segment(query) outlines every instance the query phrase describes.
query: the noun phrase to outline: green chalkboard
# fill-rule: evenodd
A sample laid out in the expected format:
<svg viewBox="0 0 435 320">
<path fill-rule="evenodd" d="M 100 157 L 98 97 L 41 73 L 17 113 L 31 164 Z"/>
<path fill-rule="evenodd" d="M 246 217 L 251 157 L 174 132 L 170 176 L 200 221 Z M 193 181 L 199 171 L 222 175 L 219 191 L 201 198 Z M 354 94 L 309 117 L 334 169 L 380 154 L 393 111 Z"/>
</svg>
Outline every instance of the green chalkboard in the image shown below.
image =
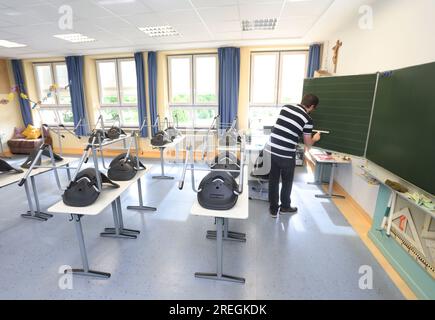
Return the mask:
<svg viewBox="0 0 435 320">
<path fill-rule="evenodd" d="M 435 195 L 435 84 L 435 62 L 396 70 L 381 74 L 379 79 L 367 152 L 367 158 L 372 161 L 413 184 L 430 193 Z"/>
<path fill-rule="evenodd" d="M 365 150 L 376 81 L 376 74 L 364 74 L 366 75 L 344 76 L 305 79 L 304 84 L 303 93 L 313 93 L 319 97 L 320 103 L 317 109 L 311 114 L 314 122 L 314 129 L 330 131 L 330 134 L 322 134 L 322 139 L 315 145 L 319 147 L 358 156 L 363 156 Z"/>
</svg>

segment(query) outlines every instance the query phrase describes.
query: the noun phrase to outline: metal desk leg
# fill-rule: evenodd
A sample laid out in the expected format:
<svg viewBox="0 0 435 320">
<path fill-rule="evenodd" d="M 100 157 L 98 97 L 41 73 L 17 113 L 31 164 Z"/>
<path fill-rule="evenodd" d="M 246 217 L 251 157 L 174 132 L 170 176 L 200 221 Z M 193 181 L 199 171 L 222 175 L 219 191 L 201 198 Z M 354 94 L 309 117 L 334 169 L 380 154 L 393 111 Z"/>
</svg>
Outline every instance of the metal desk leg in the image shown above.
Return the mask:
<svg viewBox="0 0 435 320">
<path fill-rule="evenodd" d="M 156 211 L 158 209 L 154 207 L 145 206 L 143 205 L 142 190 L 141 183 L 141 179 L 139 179 L 137 180 L 138 192 L 139 202 L 139 206 L 127 206 L 127 209 L 136 210 L 152 211 Z"/>
<path fill-rule="evenodd" d="M 329 182 L 328 193 L 326 194 L 321 194 L 315 195 L 315 197 L 320 198 L 334 198 L 332 197 L 341 198 L 345 198 L 345 196 L 336 194 L 333 194 L 333 189 L 334 173 L 336 165 L 335 163 L 332 163 L 331 171 L 330 176 Z"/>
<path fill-rule="evenodd" d="M 24 183 L 26 195 L 29 207 L 29 211 L 27 211 L 27 213 L 20 215 L 24 218 L 28 218 L 43 221 L 45 221 L 53 215 L 49 214 L 43 213 L 40 212 L 39 201 L 35 184 L 34 178 L 35 177 L 31 176 L 31 180 L 32 186 L 33 191 L 37 209 L 36 212 L 33 207 L 33 202 L 31 198 L 30 193 L 29 186 L 27 181 Z"/>
<path fill-rule="evenodd" d="M 101 272 L 97 271 L 89 270 L 89 266 L 88 261 L 86 250 L 81 222 L 81 216 L 74 214 L 71 216 L 75 223 L 77 236 L 78 238 L 83 267 L 83 269 L 79 269 L 65 270 L 65 273 L 71 272 L 74 275 L 93 277 L 100 279 L 107 279 L 111 277 L 110 273 Z"/>
<path fill-rule="evenodd" d="M 121 232 L 125 233 L 129 233 L 135 235 L 141 234 L 139 230 L 128 229 L 124 228 L 122 213 L 122 209 L 120 197 L 119 197 L 116 199 L 117 203 L 117 208 L 119 228 L 120 228 Z"/>
<path fill-rule="evenodd" d="M 215 280 L 226 281 L 241 283 L 246 283 L 244 278 L 227 275 L 223 274 L 223 230 L 224 218 L 218 217 L 216 218 L 217 248 L 217 273 L 205 273 L 199 272 L 195 273 L 195 277 L 200 278 Z"/>
<path fill-rule="evenodd" d="M 136 239 L 139 232 L 133 234 L 130 230 L 124 230 L 123 227 L 121 207 L 121 202 L 120 204 L 119 196 L 117 199 L 112 202 L 112 210 L 114 222 L 114 228 L 106 228 L 105 227 L 104 232 L 100 233 L 100 236 L 105 237 L 123 238 L 132 239 Z"/>
<path fill-rule="evenodd" d="M 229 220 L 228 218 L 224 218 L 223 233 L 223 240 L 233 241 L 246 242 L 246 234 L 237 232 L 229 231 Z M 216 239 L 216 231 L 214 230 L 207 230 L 206 237 L 208 239 L 212 239 L 212 240 Z"/>
<path fill-rule="evenodd" d="M 161 170 L 161 175 L 156 176 L 152 176 L 153 179 L 160 179 L 171 180 L 175 178 L 171 176 L 166 176 L 164 170 L 164 157 L 163 152 L 164 154 L 164 148 L 160 147 L 160 152 Z"/>
<path fill-rule="evenodd" d="M 67 170 L 66 168 L 68 180 L 69 183 L 71 180 L 71 173 L 69 164 L 66 164 Z"/>
<path fill-rule="evenodd" d="M 320 170 L 319 175 L 315 181 L 313 182 L 307 182 L 307 184 L 314 185 L 324 185 L 328 183 L 322 182 L 323 176 L 324 164 L 320 164 Z"/>
</svg>

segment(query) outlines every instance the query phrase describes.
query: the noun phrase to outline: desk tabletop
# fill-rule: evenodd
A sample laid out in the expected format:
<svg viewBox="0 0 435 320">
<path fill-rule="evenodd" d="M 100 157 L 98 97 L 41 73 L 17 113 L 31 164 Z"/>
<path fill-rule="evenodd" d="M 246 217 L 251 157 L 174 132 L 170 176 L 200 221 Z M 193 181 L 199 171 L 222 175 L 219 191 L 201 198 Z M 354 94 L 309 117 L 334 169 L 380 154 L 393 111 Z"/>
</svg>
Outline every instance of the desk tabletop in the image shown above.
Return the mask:
<svg viewBox="0 0 435 320">
<path fill-rule="evenodd" d="M 26 174 L 27 170 L 23 168 L 24 172 L 22 173 L 4 173 L 0 174 L 0 188 L 11 184 L 18 183 Z M 60 167 L 65 166 L 73 162 L 78 160 L 77 158 L 67 157 L 63 157 L 62 161 L 55 162 L 56 167 Z M 34 168 L 28 177 L 34 176 L 53 170 L 53 168 Z M 46 158 L 41 161 L 41 166 L 51 166 L 51 160 Z M 13 164 L 13 166 L 18 168 L 21 164 Z"/>
<path fill-rule="evenodd" d="M 63 200 L 61 200 L 46 210 L 51 213 L 66 214 L 94 215 L 98 215 L 127 189 L 150 170 L 151 166 L 147 166 L 147 169 L 145 170 L 138 171 L 133 179 L 126 181 L 114 181 L 121 187 L 115 188 L 108 186 L 103 186 L 103 190 L 100 194 L 98 198 L 92 205 L 84 207 L 74 207 L 64 204 Z"/>
<path fill-rule="evenodd" d="M 322 163 L 346 164 L 348 164 L 352 162 L 348 156 L 348 160 L 345 155 L 337 153 L 333 153 L 329 155 L 324 151 L 314 148 L 310 148 L 309 153 L 312 158 L 317 162 Z"/>
<path fill-rule="evenodd" d="M 249 214 L 249 195 L 248 182 L 247 169 L 245 168 L 244 184 L 243 189 L 243 194 L 239 195 L 235 206 L 229 210 L 213 210 L 207 209 L 202 207 L 196 198 L 193 205 L 191 209 L 191 215 L 217 217 L 236 219 L 247 219 Z"/>
<path fill-rule="evenodd" d="M 118 137 L 119 138 L 114 139 L 110 139 L 108 138 L 104 139 L 101 143 L 101 148 L 102 147 L 112 144 L 122 141 L 126 140 L 127 139 L 132 137 L 131 135 L 123 134 Z M 96 142 L 92 145 L 96 148 L 99 148 L 100 146 L 100 144 L 97 142 Z M 89 142 L 86 142 L 86 146 L 88 143 Z"/>
<path fill-rule="evenodd" d="M 154 148 L 164 148 L 173 147 L 175 146 L 184 140 L 186 137 L 185 135 L 181 135 L 181 136 L 176 137 L 173 141 L 164 145 L 160 146 L 154 146 L 150 144 L 151 147 Z"/>
</svg>

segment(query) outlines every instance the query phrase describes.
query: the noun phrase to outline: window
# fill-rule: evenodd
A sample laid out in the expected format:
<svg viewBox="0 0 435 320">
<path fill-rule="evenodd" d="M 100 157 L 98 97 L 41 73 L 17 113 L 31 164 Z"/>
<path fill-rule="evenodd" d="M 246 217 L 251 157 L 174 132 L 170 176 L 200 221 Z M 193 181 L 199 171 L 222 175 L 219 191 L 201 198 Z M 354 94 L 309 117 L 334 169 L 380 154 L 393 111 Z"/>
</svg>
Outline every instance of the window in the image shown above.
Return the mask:
<svg viewBox="0 0 435 320">
<path fill-rule="evenodd" d="M 281 106 L 290 103 L 299 103 L 302 97 L 303 85 L 303 81 L 305 77 L 307 65 L 307 51 L 277 51 L 275 52 L 255 52 L 251 54 L 251 69 L 250 92 L 250 128 L 258 128 L 273 125 L 275 122 Z"/>
<path fill-rule="evenodd" d="M 97 72 L 99 89 L 100 111 L 103 116 L 105 122 L 109 124 L 114 122 L 119 118 L 121 127 L 137 127 L 139 122 L 138 118 L 137 101 L 137 87 L 136 68 L 134 59 L 129 58 L 125 59 L 97 60 Z"/>
<path fill-rule="evenodd" d="M 177 118 L 179 127 L 205 128 L 210 126 L 217 112 L 218 98 L 218 60 L 216 54 L 198 54 L 196 55 L 180 55 L 168 57 L 169 104 L 173 118 Z"/>
<path fill-rule="evenodd" d="M 67 88 L 69 82 L 67 68 L 65 62 L 50 62 L 46 63 L 34 63 L 34 71 L 38 95 L 38 100 L 41 101 L 40 116 L 43 123 L 54 125 L 58 123 L 73 127 L 74 123 L 71 106 L 71 100 L 69 88 Z M 54 84 L 58 85 L 56 94 L 51 94 L 49 97 L 50 87 Z"/>
</svg>

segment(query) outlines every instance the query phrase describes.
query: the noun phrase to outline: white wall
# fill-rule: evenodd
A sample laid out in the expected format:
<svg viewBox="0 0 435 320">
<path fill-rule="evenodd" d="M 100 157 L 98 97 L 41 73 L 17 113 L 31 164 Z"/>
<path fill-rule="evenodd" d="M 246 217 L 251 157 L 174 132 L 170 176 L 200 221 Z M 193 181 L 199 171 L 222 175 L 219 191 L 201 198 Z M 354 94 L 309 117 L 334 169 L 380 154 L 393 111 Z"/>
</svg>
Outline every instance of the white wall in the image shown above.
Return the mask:
<svg viewBox="0 0 435 320">
<path fill-rule="evenodd" d="M 338 38 L 343 44 L 339 52 L 337 75 L 362 74 L 401 68 L 435 61 L 435 0 L 378 0 L 369 4 L 373 10 L 373 28 L 368 30 L 360 29 L 358 23 L 361 16 L 356 9 L 354 15 L 332 36 L 327 40 L 327 59 L 325 67 L 332 73 L 332 47 Z M 354 157 L 353 165 L 346 168 L 339 168 L 337 176 L 337 182 L 373 217 L 378 187 L 369 184 L 360 176 L 361 170 L 357 167 L 365 161 Z"/>
</svg>

